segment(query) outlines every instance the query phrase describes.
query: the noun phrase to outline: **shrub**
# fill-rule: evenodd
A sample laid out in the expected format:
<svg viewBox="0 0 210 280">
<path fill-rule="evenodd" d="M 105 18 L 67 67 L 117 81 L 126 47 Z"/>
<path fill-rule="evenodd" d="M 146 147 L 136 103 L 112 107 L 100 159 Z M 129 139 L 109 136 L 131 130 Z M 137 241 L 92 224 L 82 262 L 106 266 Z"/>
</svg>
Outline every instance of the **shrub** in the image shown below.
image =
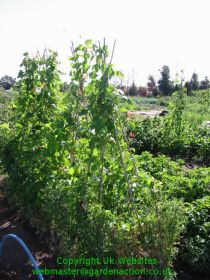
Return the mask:
<svg viewBox="0 0 210 280">
<path fill-rule="evenodd" d="M 203 198 L 195 200 L 189 207 L 187 214 L 189 218 L 189 222 L 187 226 L 187 234 L 184 241 L 185 246 L 181 254 L 183 260 L 193 271 L 200 272 L 204 272 L 209 276 L 210 268 L 210 233 L 210 218 L 209 220 L 210 214 L 210 196 L 204 196 Z"/>
</svg>

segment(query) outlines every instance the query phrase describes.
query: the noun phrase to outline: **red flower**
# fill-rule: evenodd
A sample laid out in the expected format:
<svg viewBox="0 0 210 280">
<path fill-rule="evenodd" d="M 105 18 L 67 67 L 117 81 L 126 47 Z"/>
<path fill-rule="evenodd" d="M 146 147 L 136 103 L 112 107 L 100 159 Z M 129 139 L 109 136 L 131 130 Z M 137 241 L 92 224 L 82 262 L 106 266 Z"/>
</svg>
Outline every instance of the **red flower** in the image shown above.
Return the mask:
<svg viewBox="0 0 210 280">
<path fill-rule="evenodd" d="M 135 134 L 132 132 L 130 132 L 129 135 L 130 138 L 135 138 Z"/>
</svg>

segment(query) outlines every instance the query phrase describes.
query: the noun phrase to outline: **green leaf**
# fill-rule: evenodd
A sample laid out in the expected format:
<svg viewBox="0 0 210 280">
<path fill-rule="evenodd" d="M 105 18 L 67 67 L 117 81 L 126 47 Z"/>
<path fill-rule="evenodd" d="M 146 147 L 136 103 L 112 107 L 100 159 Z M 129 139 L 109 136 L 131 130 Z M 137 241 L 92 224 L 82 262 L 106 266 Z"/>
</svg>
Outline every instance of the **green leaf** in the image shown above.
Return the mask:
<svg viewBox="0 0 210 280">
<path fill-rule="evenodd" d="M 1 124 L 0 127 L 2 129 L 9 129 L 9 124 L 7 123 L 3 123 L 5 124 Z"/>
<path fill-rule="evenodd" d="M 128 167 L 127 165 L 126 171 L 129 171 L 133 170 L 134 166 L 133 168 L 133 163 L 129 162 Z"/>
<path fill-rule="evenodd" d="M 120 78 L 124 78 L 124 77 L 123 73 L 119 71 L 115 71 L 115 75 Z"/>
<path fill-rule="evenodd" d="M 128 111 L 126 107 L 121 107 L 119 110 L 119 112 L 123 112 L 121 113 L 126 112 Z"/>
<path fill-rule="evenodd" d="M 70 167 L 72 168 L 69 168 L 68 173 L 69 175 L 73 175 L 75 171 L 74 172 L 74 168 Z"/>
</svg>

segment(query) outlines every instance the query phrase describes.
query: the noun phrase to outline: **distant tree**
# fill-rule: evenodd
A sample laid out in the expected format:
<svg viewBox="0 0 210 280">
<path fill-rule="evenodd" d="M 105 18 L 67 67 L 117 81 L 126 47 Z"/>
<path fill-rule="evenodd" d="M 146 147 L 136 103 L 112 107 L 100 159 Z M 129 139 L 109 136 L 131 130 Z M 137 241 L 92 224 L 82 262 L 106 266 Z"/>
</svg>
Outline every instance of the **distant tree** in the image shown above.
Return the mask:
<svg viewBox="0 0 210 280">
<path fill-rule="evenodd" d="M 198 76 L 196 73 L 193 73 L 190 81 L 191 86 L 191 90 L 198 90 L 199 89 L 199 85 Z"/>
<path fill-rule="evenodd" d="M 164 65 L 160 71 L 159 69 L 161 76 L 161 77 L 158 81 L 158 88 L 160 92 L 164 95 L 172 95 L 170 94 L 174 91 L 174 87 L 172 81 L 170 79 L 170 71 L 168 66 L 166 65 Z"/>
<path fill-rule="evenodd" d="M 199 89 L 204 90 L 210 88 L 210 82 L 207 76 L 204 78 L 205 79 L 201 81 L 200 84 Z"/>
<path fill-rule="evenodd" d="M 147 87 L 144 87 L 140 86 L 137 90 L 137 95 L 140 96 L 147 96 L 148 94 L 148 92 Z"/>
<path fill-rule="evenodd" d="M 187 81 L 184 86 L 185 86 L 185 87 L 187 91 L 188 96 L 190 94 L 192 90 L 191 83 L 190 81 Z"/>
<path fill-rule="evenodd" d="M 153 76 L 151 74 L 148 78 L 147 88 L 148 90 L 148 94 L 154 96 L 158 96 L 158 92 L 159 94 L 156 84 L 156 82 Z"/>
<path fill-rule="evenodd" d="M 5 90 L 9 90 L 15 83 L 16 82 L 15 79 L 10 76 L 7 75 L 3 76 L 0 80 L 0 87 L 4 88 Z"/>
<path fill-rule="evenodd" d="M 138 89 L 134 82 L 133 82 L 131 86 L 132 87 L 129 87 L 128 91 L 128 95 L 132 96 L 136 96 L 138 91 Z"/>
</svg>

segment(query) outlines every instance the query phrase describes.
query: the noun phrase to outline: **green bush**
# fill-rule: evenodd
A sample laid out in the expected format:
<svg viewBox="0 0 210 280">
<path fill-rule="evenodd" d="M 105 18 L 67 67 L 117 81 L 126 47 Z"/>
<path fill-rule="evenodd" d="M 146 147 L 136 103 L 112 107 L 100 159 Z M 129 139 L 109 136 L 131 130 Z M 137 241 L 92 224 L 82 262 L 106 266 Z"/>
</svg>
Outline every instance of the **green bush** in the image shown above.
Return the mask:
<svg viewBox="0 0 210 280">
<path fill-rule="evenodd" d="M 210 209 L 210 196 L 207 195 L 202 198 L 196 200 L 189 206 L 187 214 L 189 218 L 189 221 L 187 227 L 187 233 L 186 237 L 184 241 L 185 245 L 181 253 L 182 258 L 185 263 L 189 266 L 191 270 L 198 272 L 204 272 L 209 276 L 210 268 Z"/>
</svg>

